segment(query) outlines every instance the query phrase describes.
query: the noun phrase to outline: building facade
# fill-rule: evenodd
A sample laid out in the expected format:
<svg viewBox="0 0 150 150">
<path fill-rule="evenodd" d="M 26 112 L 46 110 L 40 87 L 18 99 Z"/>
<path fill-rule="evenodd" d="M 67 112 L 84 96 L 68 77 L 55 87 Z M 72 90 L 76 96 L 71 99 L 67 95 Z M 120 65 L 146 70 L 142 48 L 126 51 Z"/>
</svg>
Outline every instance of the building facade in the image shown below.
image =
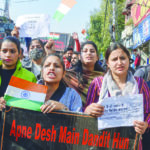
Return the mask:
<svg viewBox="0 0 150 150">
<path fill-rule="evenodd" d="M 143 0 L 127 0 L 125 8 L 123 12 L 123 15 L 125 15 L 125 24 L 126 26 L 123 32 L 122 33 L 122 39 L 123 43 L 127 48 L 134 49 L 138 49 L 141 53 L 142 58 L 144 65 L 146 62 L 147 57 L 150 55 L 150 0 L 147 1 Z"/>
</svg>

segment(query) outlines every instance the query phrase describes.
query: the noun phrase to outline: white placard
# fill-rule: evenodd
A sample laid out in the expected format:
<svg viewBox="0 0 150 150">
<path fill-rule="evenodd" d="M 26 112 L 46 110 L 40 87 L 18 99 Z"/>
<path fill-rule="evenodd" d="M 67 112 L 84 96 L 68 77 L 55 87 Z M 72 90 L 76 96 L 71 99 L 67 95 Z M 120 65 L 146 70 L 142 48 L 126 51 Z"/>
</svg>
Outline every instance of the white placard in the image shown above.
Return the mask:
<svg viewBox="0 0 150 150">
<path fill-rule="evenodd" d="M 28 15 L 19 16 L 16 21 L 16 26 L 20 28 L 19 31 L 19 36 L 22 37 L 30 37 L 34 38 L 41 37 L 49 37 L 50 29 L 50 17 L 49 15 L 41 14 L 33 14 L 31 15 L 32 14 Z"/>
<path fill-rule="evenodd" d="M 137 94 L 135 95 L 131 95 L 115 97 L 110 97 L 106 98 L 102 101 L 98 102 L 99 103 L 103 106 L 104 106 L 104 115 L 98 118 L 98 128 L 99 130 L 107 128 L 119 127 L 124 126 L 133 126 L 134 119 L 135 120 L 143 121 L 144 120 L 143 95 L 141 94 Z"/>
</svg>

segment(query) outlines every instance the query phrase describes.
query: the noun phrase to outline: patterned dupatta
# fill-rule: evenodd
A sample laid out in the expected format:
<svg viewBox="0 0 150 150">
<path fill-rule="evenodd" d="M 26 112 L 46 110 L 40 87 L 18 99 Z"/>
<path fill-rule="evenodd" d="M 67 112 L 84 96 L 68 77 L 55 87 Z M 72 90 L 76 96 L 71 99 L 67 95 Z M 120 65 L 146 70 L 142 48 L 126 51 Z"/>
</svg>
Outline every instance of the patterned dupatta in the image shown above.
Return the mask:
<svg viewBox="0 0 150 150">
<path fill-rule="evenodd" d="M 88 89 L 92 81 L 95 77 L 102 76 L 104 75 L 104 73 L 96 71 L 88 72 L 90 71 L 83 71 L 82 75 L 81 73 L 70 70 L 65 72 L 67 73 L 66 74 L 63 80 L 65 81 L 66 85 L 72 88 L 74 88 L 80 95 L 84 106 L 86 100 Z"/>
</svg>

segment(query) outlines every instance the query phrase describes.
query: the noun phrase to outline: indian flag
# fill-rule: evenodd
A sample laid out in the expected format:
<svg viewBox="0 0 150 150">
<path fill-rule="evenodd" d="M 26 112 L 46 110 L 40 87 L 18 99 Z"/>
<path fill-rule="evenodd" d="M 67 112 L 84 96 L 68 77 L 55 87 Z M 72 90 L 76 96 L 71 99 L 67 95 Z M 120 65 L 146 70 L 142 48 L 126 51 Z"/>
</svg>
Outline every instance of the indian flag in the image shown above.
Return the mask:
<svg viewBox="0 0 150 150">
<path fill-rule="evenodd" d="M 12 76 L 8 86 L 6 92 L 4 96 L 4 98 L 6 101 L 6 105 L 9 106 L 17 107 L 32 110 L 37 111 L 41 111 L 40 108 L 43 103 L 44 103 L 46 95 L 47 90 L 47 86 L 41 85 L 34 83 L 31 82 L 17 77 Z"/>
<path fill-rule="evenodd" d="M 60 37 L 60 35 L 55 33 L 50 33 L 50 36 L 48 37 L 49 39 L 58 40 Z"/>
<path fill-rule="evenodd" d="M 53 18 L 58 21 L 61 21 L 62 19 L 70 10 L 77 2 L 74 0 L 62 0 L 54 15 Z"/>
</svg>

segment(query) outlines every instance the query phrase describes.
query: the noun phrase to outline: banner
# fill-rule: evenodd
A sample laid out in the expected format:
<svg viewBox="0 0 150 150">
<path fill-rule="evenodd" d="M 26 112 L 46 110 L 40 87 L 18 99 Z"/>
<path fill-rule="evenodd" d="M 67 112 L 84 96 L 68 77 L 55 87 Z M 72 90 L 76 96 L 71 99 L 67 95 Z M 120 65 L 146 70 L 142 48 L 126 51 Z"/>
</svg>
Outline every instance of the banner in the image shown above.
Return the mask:
<svg viewBox="0 0 150 150">
<path fill-rule="evenodd" d="M 150 1 L 148 0 L 136 0 L 135 4 L 133 1 L 133 4 L 131 8 L 131 15 L 133 19 L 134 25 L 135 26 L 136 26 L 144 20 L 150 13 L 150 6 L 149 8 L 150 4 Z"/>
<path fill-rule="evenodd" d="M 74 41 L 71 35 L 67 33 L 52 32 L 50 32 L 47 38 L 45 37 L 46 38 L 42 37 L 40 38 L 43 42 L 47 42 L 49 38 L 50 39 L 53 39 L 55 43 L 55 50 L 58 51 L 65 51 L 63 50 L 67 47 L 71 47 L 74 48 Z"/>
<path fill-rule="evenodd" d="M 133 34 L 133 46 L 134 44 L 133 49 L 134 49 L 146 42 L 150 40 L 150 27 L 149 29 L 150 25 L 150 15 L 142 21 L 135 29 L 134 27 Z"/>
<path fill-rule="evenodd" d="M 16 26 L 19 27 L 19 36 L 22 37 L 30 37 L 34 38 L 41 37 L 48 37 L 48 36 L 50 32 L 50 17 L 49 15 L 41 14 L 29 14 L 31 15 L 26 15 L 20 16 L 18 17 L 16 22 Z"/>
<path fill-rule="evenodd" d="M 125 150 L 136 150 L 137 148 L 139 136 L 135 132 L 133 127 L 125 127 L 113 128 L 105 130 L 97 131 L 97 118 L 92 117 L 88 115 L 81 113 L 65 112 L 61 111 L 53 112 L 48 114 L 44 114 L 39 112 L 11 107 L 6 107 L 6 109 L 3 113 L 3 125 L 1 141 L 1 150 L 49 150 L 47 149 L 54 150 L 112 150 L 116 150 L 120 149 Z"/>
</svg>

